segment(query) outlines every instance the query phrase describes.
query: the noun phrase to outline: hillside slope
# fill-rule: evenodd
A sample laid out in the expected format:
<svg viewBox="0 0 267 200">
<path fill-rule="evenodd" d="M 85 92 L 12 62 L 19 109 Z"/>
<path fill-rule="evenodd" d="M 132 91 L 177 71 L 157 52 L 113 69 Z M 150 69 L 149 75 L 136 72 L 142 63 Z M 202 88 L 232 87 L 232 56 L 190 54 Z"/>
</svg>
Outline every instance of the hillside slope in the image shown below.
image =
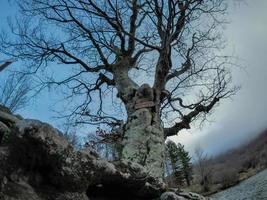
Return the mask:
<svg viewBox="0 0 267 200">
<path fill-rule="evenodd" d="M 267 168 L 267 129 L 260 134 L 245 144 L 244 144 L 215 157 L 211 157 L 205 160 L 205 165 L 210 171 L 208 178 L 209 183 L 208 190 L 204 190 L 203 185 L 201 182 L 201 176 L 199 171 L 196 165 L 193 166 L 194 170 L 193 180 L 192 185 L 188 187 L 186 185 L 183 189 L 187 191 L 191 191 L 207 195 L 213 194 L 226 189 L 232 187 Z M 176 183 L 171 183 L 174 185 Z"/>
<path fill-rule="evenodd" d="M 220 192 L 216 194 L 211 197 L 212 200 L 241 200 L 245 199 L 254 200 L 266 200 L 267 198 L 267 170 L 264 170 L 256 175 L 244 181 L 239 184 L 224 191 Z"/>
<path fill-rule="evenodd" d="M 267 130 L 266 130 L 254 139 L 246 144 L 242 145 L 235 149 L 229 151 L 219 156 L 212 159 L 210 164 L 213 166 L 213 184 L 221 184 L 222 188 L 225 188 L 235 184 L 249 177 L 266 168 L 267 168 Z"/>
</svg>

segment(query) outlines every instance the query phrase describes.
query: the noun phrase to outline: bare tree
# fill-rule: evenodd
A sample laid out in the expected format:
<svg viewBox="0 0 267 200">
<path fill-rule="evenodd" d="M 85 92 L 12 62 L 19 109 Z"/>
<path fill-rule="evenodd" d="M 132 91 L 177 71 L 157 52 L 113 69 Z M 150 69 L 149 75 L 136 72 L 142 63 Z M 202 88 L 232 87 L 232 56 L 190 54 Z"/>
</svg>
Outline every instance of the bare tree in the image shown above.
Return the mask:
<svg viewBox="0 0 267 200">
<path fill-rule="evenodd" d="M 75 117 L 77 123 L 98 125 L 102 124 L 122 127 L 120 140 L 123 146 L 122 159 L 135 162 L 145 166 L 154 177 L 162 178 L 163 172 L 164 142 L 166 137 L 176 135 L 181 129 L 189 129 L 192 122 L 200 118 L 205 119 L 207 115 L 220 100 L 229 97 L 235 93 L 237 88 L 231 86 L 230 69 L 232 65 L 230 57 L 222 55 L 219 51 L 224 46 L 220 31 L 227 5 L 225 0 L 215 0 L 211 1 L 199 0 L 91 0 L 19 0 L 19 4 L 21 12 L 20 20 L 11 26 L 11 31 L 16 35 L 16 40 L 8 39 L 4 33 L 0 40 L 0 51 L 19 59 L 23 59 L 33 72 L 41 71 L 55 63 L 60 67 L 60 75 L 61 79 L 51 79 L 46 83 L 64 86 L 70 91 L 68 98 L 78 97 L 74 108 L 68 116 Z M 127 121 L 121 126 L 123 116 L 118 115 L 118 108 L 116 102 L 124 105 Z M 67 66 L 71 66 L 73 70 L 68 70 Z M 117 99 L 111 103 L 111 99 Z M 65 73 L 66 77 L 62 78 Z"/>
<path fill-rule="evenodd" d="M 30 82 L 27 76 L 19 74 L 13 73 L 11 73 L 7 78 L 3 80 L 3 82 L 0 86 L 0 103 L 10 109 L 10 111 L 14 112 L 19 110 L 23 108 L 29 104 L 30 96 L 29 98 L 29 93 L 31 90 Z"/>
<path fill-rule="evenodd" d="M 31 89 L 30 87 L 30 83 L 27 76 L 23 74 L 12 72 L 6 78 L 2 79 L 2 82 L 0 86 L 0 103 L 8 108 L 13 112 L 18 110 L 26 106 L 29 102 L 29 97 L 28 95 Z M 0 72 L 6 68 L 8 66 L 14 62 L 13 60 L 3 60 L 4 63 L 0 65 Z"/>
<path fill-rule="evenodd" d="M 212 159 L 207 155 L 209 154 L 204 153 L 204 150 L 200 147 L 199 147 L 195 149 L 195 167 L 200 178 L 200 183 L 203 187 L 204 192 L 205 191 L 209 191 L 212 180 L 213 169 L 210 160 Z"/>
<path fill-rule="evenodd" d="M 77 132 L 76 129 L 71 126 L 67 123 L 66 124 L 62 124 L 64 125 L 60 127 L 62 131 L 62 135 L 68 140 L 68 142 L 78 149 L 81 148 L 82 144 L 81 146 L 81 141 L 78 135 L 77 136 Z"/>
</svg>

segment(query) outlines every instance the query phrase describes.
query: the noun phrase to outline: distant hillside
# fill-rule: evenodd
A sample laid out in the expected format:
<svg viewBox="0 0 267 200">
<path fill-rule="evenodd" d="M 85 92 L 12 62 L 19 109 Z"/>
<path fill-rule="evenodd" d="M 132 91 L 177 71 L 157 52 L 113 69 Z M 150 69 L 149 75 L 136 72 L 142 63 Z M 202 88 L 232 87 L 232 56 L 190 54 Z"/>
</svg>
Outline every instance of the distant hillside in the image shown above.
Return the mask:
<svg viewBox="0 0 267 200">
<path fill-rule="evenodd" d="M 251 141 L 235 149 L 233 149 L 216 157 L 210 160 L 213 167 L 214 174 L 213 175 L 213 184 L 222 184 L 222 187 L 228 187 L 233 184 L 247 178 L 252 175 L 263 169 L 267 168 L 267 130 L 266 130 Z"/>
<path fill-rule="evenodd" d="M 189 187 L 183 189 L 201 193 L 207 195 L 220 191 L 237 184 L 241 181 L 250 177 L 267 168 L 267 130 L 264 131 L 254 139 L 234 149 L 228 151 L 222 154 L 215 157 L 211 157 L 207 159 L 205 165 L 211 172 L 208 178 L 210 183 L 209 191 L 203 191 L 203 186 L 200 180 L 200 172 L 198 171 L 196 166 L 194 166 L 194 177 L 193 184 Z"/>
<path fill-rule="evenodd" d="M 212 196 L 211 197 L 212 200 L 245 200 L 243 199 L 252 200 L 266 200 L 267 198 L 267 189 L 266 191 L 267 185 L 267 170 L 263 170 L 263 171 L 251 177 L 239 184 L 235 186 L 218 193 Z"/>
</svg>

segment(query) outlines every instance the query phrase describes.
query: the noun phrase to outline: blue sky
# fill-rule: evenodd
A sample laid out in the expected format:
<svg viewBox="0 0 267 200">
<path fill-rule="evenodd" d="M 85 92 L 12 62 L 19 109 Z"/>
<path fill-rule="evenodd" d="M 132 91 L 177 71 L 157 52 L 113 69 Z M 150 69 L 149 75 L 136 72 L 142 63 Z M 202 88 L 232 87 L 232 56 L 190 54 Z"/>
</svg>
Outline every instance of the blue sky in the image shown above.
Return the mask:
<svg viewBox="0 0 267 200">
<path fill-rule="evenodd" d="M 65 102 L 62 105 L 62 99 L 65 99 L 61 89 L 50 88 L 49 90 L 47 89 L 44 90 L 32 99 L 28 106 L 24 109 L 18 111 L 18 113 L 22 115 L 25 118 L 37 119 L 51 124 L 56 127 L 62 129 L 63 125 L 66 121 L 65 119 L 59 119 L 59 114 L 67 114 L 65 111 L 71 112 L 70 106 L 75 102 L 73 101 L 69 102 L 71 103 Z M 18 11 L 18 7 L 13 0 L 0 0 L 1 4 L 0 5 L 0 30 L 9 30 L 8 22 L 10 17 L 14 17 Z M 64 66 L 54 63 L 46 70 L 46 74 L 52 75 L 56 74 L 57 80 L 63 79 L 68 76 L 66 75 L 73 70 L 74 66 L 69 66 L 65 68 Z M 23 63 L 18 61 L 8 67 L 6 74 L 2 73 L 1 76 L 3 78 L 7 75 L 9 70 L 14 70 L 21 67 Z M 94 131 L 96 127 L 88 127 L 79 129 L 79 134 L 83 137 L 89 133 Z M 0 61 L 9 58 L 5 55 L 0 55 Z M 110 106 L 111 102 L 110 100 L 107 100 L 109 103 L 102 106 Z M 97 102 L 93 103 L 93 107 L 97 107 Z M 74 100 L 79 103 L 79 99 L 77 98 Z M 90 79 L 91 77 L 87 75 L 87 79 Z M 40 78 L 44 79 L 44 76 Z"/>
<path fill-rule="evenodd" d="M 44 92 L 40 94 L 35 98 L 33 98 L 30 104 L 24 109 L 19 111 L 19 112 L 22 116 L 26 118 L 39 119 L 39 120 L 53 124 L 54 126 L 58 126 L 63 123 L 62 122 L 61 120 L 58 120 L 53 117 L 56 116 L 55 112 L 53 111 L 55 108 L 55 104 L 58 99 L 58 97 L 54 95 L 56 94 L 54 93 Z M 0 24 L 1 30 L 7 30 L 9 29 L 8 22 L 8 18 L 15 15 L 18 9 L 17 8 L 14 2 L 15 1 L 4 0 L 0 0 Z M 21 63 L 19 62 L 15 62 L 8 68 L 11 70 L 15 69 L 18 67 L 20 67 Z M 0 54 L 0 60 L 7 59 L 8 57 Z M 2 78 L 5 74 L 1 75 Z"/>
<path fill-rule="evenodd" d="M 229 20 L 232 22 L 225 28 L 225 34 L 228 40 L 228 46 L 225 53 L 234 52 L 239 56 L 242 63 L 246 65 L 246 69 L 233 69 L 233 74 L 235 82 L 242 85 L 241 91 L 231 100 L 222 102 L 210 118 L 211 123 L 207 123 L 201 131 L 198 127 L 194 127 L 190 130 L 181 132 L 178 137 L 172 137 L 172 139 L 178 142 L 182 142 L 189 151 L 193 154 L 194 150 L 197 146 L 202 146 L 209 154 L 216 154 L 221 151 L 231 148 L 248 140 L 254 137 L 263 130 L 267 128 L 267 94 L 266 90 L 267 76 L 267 28 L 266 24 L 267 18 L 267 0 L 257 0 L 257 3 L 250 1 L 238 7 L 232 8 L 229 14 Z M 60 98 L 54 93 L 45 92 L 40 95 L 26 108 L 19 113 L 26 118 L 33 118 L 48 122 L 56 126 L 62 124 L 62 121 L 55 120 L 56 114 L 51 110 L 55 109 L 54 103 Z M 7 29 L 6 17 L 16 13 L 16 7 L 10 4 L 8 0 L 0 0 L 0 25 L 1 29 Z M 16 63 L 11 67 L 17 67 L 21 63 Z M 5 56 L 0 55 L 0 60 L 5 59 Z"/>
</svg>

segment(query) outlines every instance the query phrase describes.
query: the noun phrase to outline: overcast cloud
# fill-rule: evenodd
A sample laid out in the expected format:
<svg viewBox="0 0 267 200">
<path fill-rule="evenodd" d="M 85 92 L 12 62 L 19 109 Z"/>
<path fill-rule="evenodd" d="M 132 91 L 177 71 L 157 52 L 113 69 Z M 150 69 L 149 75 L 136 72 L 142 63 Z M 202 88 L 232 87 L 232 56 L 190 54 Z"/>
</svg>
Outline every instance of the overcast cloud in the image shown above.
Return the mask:
<svg viewBox="0 0 267 200">
<path fill-rule="evenodd" d="M 227 28 L 226 35 L 229 41 L 228 51 L 234 51 L 240 58 L 241 64 L 246 65 L 245 71 L 241 69 L 234 69 L 233 74 L 233 79 L 243 87 L 233 99 L 222 103 L 213 114 L 211 118 L 212 123 L 208 124 L 201 130 L 194 128 L 190 130 L 179 133 L 179 137 L 172 137 L 175 141 L 183 143 L 192 154 L 195 148 L 199 146 L 203 148 L 210 154 L 215 154 L 243 143 L 254 137 L 262 131 L 267 128 L 267 63 L 267 28 L 266 24 L 267 18 L 267 0 L 249 1 L 238 8 L 233 9 L 230 18 L 232 22 Z"/>
</svg>

